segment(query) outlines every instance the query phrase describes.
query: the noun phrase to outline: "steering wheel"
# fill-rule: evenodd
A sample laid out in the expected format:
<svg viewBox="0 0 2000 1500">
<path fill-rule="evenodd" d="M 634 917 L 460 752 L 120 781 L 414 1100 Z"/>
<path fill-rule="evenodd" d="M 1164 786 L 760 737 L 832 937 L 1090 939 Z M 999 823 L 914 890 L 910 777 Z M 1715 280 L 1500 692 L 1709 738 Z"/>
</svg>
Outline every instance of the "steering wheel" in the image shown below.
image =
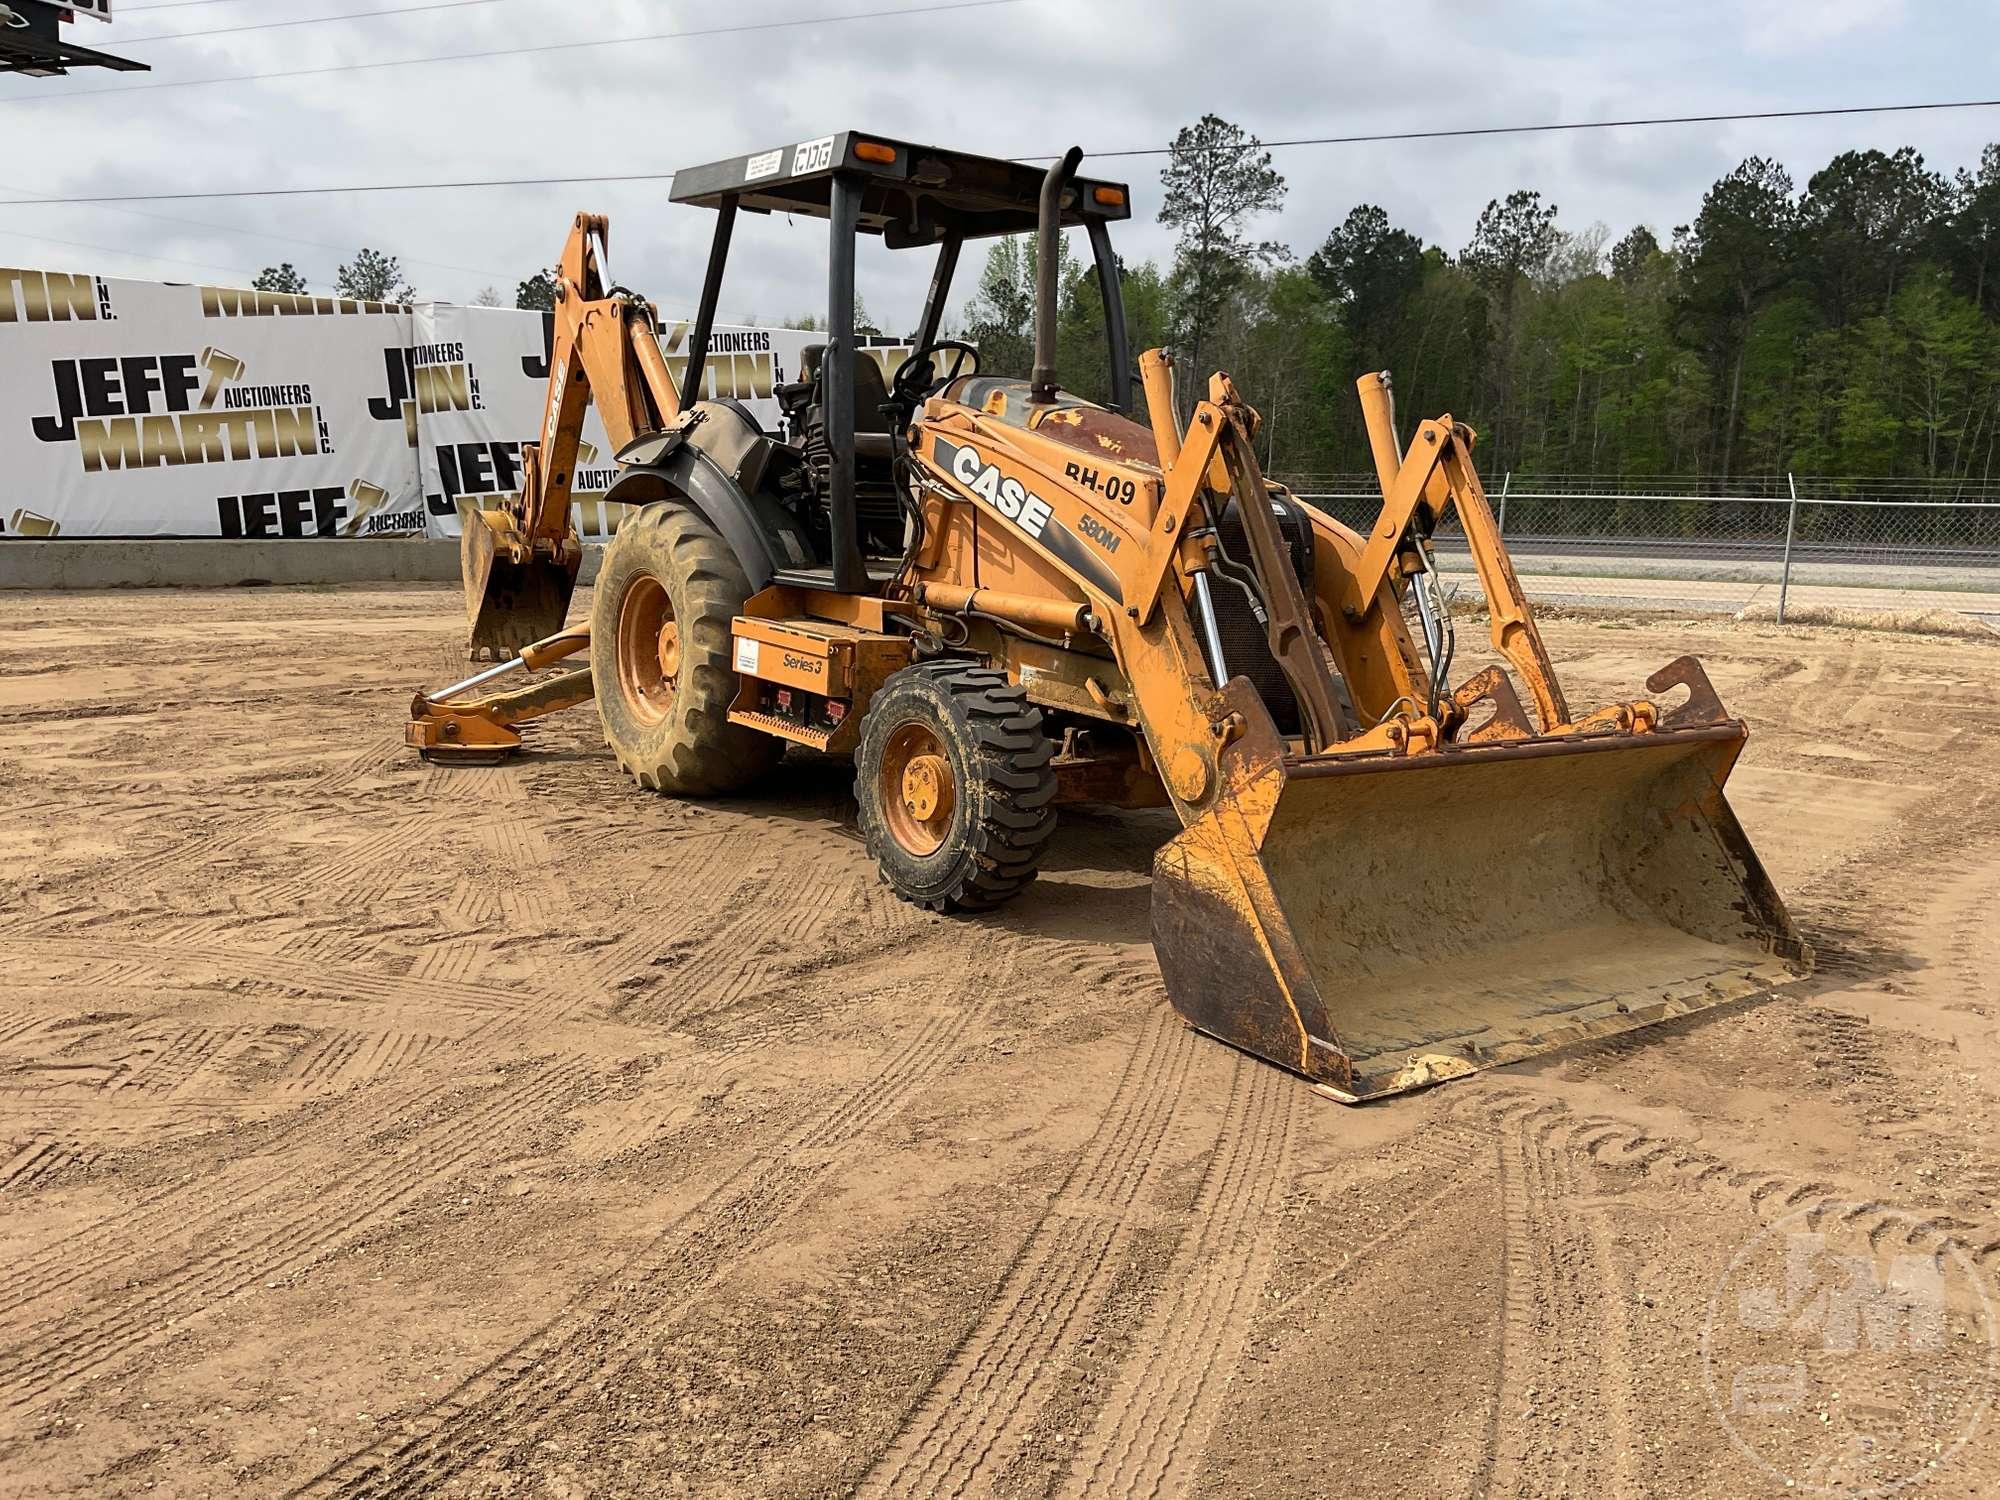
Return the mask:
<svg viewBox="0 0 2000 1500">
<path fill-rule="evenodd" d="M 891 380 L 891 396 L 914 410 L 934 390 L 966 374 L 977 374 L 979 369 L 979 351 L 974 345 L 958 340 L 935 340 L 913 351 L 897 368 Z M 948 372 L 940 380 L 932 356 L 940 353 L 949 353 L 953 356 Z"/>
</svg>

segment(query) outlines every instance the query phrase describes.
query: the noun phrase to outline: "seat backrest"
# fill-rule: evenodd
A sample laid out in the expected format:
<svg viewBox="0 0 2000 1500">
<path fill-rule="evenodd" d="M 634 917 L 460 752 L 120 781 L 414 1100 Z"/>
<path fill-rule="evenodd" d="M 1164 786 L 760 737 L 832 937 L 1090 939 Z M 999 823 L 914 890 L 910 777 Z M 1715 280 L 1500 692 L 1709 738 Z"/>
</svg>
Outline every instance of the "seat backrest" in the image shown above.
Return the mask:
<svg viewBox="0 0 2000 1500">
<path fill-rule="evenodd" d="M 852 359 L 856 433 L 886 434 L 892 431 L 892 424 L 881 408 L 888 402 L 888 388 L 879 363 L 864 351 L 857 349 Z M 805 345 L 801 352 L 801 373 L 805 379 L 818 381 L 826 347 L 822 342 Z"/>
</svg>

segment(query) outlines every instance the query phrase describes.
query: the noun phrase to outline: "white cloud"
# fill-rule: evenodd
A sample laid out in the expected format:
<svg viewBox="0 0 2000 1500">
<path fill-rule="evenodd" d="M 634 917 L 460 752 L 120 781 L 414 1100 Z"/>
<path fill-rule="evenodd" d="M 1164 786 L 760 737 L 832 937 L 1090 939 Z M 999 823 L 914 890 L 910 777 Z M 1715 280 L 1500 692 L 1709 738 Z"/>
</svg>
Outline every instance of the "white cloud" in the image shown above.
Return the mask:
<svg viewBox="0 0 2000 1500">
<path fill-rule="evenodd" d="M 1905 0 L 1762 0 L 1745 8 L 1745 42 L 1752 51 L 1764 56 L 1795 57 L 1865 29 L 1878 30 L 1899 26 L 1905 18 Z"/>
<path fill-rule="evenodd" d="M 1781 70 L 1743 51 L 1744 8 L 1718 0 L 1593 8 L 1565 0 L 1412 0 L 1397 11 L 1266 0 L 1221 42 L 1209 0 L 1028 0 L 1007 7 L 264 82 L 62 99 L 66 91 L 617 36 L 923 0 L 820 0 L 707 11 L 640 0 L 504 0 L 455 10 L 141 48 L 156 73 L 0 81 L 0 180 L 53 195 L 357 182 L 658 172 L 851 127 L 1002 155 L 1156 145 L 1208 109 L 1270 138 L 1951 97 L 1965 90 L 1965 41 L 1990 23 L 1978 0 L 1935 0 L 1915 22 L 1888 0 L 1781 4 L 1785 37 L 1821 39 Z M 611 214 L 617 275 L 670 309 L 683 311 L 696 295 L 711 219 L 670 204 L 663 181 L 481 191 L 135 205 L 166 220 L 102 208 L 0 209 L 0 261 L 185 280 L 198 265 L 251 269 L 286 258 L 320 286 L 363 243 L 398 254 L 422 291 L 464 301 L 488 283 L 506 290 L 554 257 L 577 209 Z M 1398 222 L 1456 253 L 1486 200 L 1529 186 L 1560 206 L 1565 227 L 1686 223 L 1715 178 L 1753 151 L 1782 158 L 1801 182 L 1843 148 L 1914 144 L 1942 169 L 1971 162 L 2000 129 L 1998 111 L 1497 137 L 1283 150 L 1275 160 L 1291 184 L 1284 214 L 1258 228 L 1306 255 L 1356 202 L 1380 202 Z M 739 225 L 723 312 L 769 318 L 824 309 L 824 227 L 750 219 Z M 920 299 L 929 259 L 870 248 L 860 264 L 864 297 L 885 325 L 909 319 Z M 1096 162 L 1134 185 L 1134 218 L 1118 238 L 1128 260 L 1166 256 L 1156 157 Z M 202 6 L 132 15 L 96 40 L 115 51 L 117 34 L 211 28 L 235 6 Z M 962 289 L 977 277 L 976 253 L 961 268 Z"/>
</svg>

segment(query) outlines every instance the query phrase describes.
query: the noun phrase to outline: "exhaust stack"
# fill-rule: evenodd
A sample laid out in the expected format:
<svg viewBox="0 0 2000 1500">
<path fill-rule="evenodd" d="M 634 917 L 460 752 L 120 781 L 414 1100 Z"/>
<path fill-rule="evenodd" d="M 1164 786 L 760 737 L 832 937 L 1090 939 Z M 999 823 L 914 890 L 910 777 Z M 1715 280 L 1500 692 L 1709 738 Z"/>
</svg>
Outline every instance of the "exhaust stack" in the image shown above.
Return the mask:
<svg viewBox="0 0 2000 1500">
<path fill-rule="evenodd" d="M 1034 356 L 1030 395 L 1032 403 L 1053 402 L 1058 387 L 1055 358 L 1058 299 L 1059 242 L 1063 193 L 1075 175 L 1082 160 L 1082 147 L 1073 147 L 1047 172 L 1040 192 L 1037 238 L 1037 298 L 1035 315 Z"/>
</svg>

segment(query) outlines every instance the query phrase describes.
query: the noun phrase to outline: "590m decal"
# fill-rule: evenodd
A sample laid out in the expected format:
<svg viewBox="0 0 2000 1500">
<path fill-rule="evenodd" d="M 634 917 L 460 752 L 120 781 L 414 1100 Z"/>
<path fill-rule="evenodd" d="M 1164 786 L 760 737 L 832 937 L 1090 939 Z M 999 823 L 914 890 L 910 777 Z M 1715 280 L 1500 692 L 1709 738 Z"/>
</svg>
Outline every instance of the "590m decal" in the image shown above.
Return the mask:
<svg viewBox="0 0 2000 1500">
<path fill-rule="evenodd" d="M 989 507 L 1015 525 L 1111 599 L 1123 602 L 1122 586 L 1114 572 L 1054 515 L 1050 503 L 984 460 L 973 449 L 934 436 L 934 460 Z M 1118 538 L 1106 527 L 1100 527 L 1110 542 L 1099 541 L 1106 551 L 1115 550 Z"/>
</svg>

